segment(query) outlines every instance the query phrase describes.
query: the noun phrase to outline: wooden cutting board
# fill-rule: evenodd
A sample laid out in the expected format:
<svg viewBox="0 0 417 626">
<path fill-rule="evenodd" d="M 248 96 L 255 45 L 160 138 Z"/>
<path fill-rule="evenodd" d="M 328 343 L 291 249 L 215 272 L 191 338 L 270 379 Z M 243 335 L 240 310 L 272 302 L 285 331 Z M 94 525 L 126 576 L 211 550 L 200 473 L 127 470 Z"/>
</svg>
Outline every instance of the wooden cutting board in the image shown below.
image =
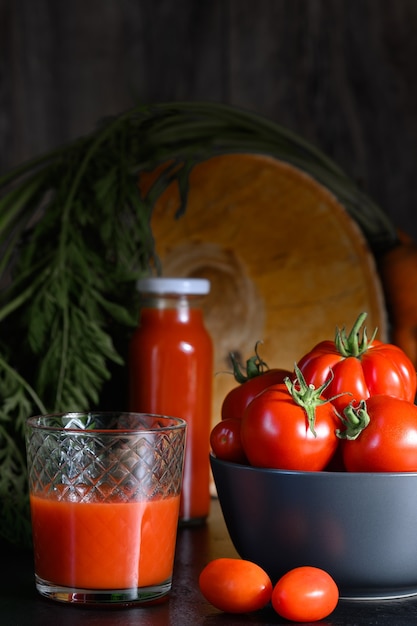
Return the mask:
<svg viewBox="0 0 417 626">
<path fill-rule="evenodd" d="M 210 278 L 212 289 L 203 304 L 207 326 L 213 337 L 215 350 L 213 409 L 213 424 L 219 420 L 221 403 L 226 393 L 236 384 L 230 373 L 229 352 L 239 354 L 243 362 L 253 354 L 255 343 L 261 339 L 260 354 L 269 366 L 293 369 L 294 362 L 321 340 L 334 338 L 336 327 L 351 328 L 359 313 L 366 310 L 369 335 L 378 326 L 378 339 L 386 340 L 387 326 L 383 296 L 373 257 L 359 228 L 336 198 L 324 187 L 307 174 L 291 165 L 268 156 L 248 154 L 228 154 L 211 158 L 195 166 L 190 177 L 189 197 L 185 214 L 177 220 L 174 216 L 180 202 L 175 182 L 164 193 L 155 206 L 151 224 L 164 275 Z M 147 186 L 150 180 L 142 179 L 142 185 Z"/>
</svg>

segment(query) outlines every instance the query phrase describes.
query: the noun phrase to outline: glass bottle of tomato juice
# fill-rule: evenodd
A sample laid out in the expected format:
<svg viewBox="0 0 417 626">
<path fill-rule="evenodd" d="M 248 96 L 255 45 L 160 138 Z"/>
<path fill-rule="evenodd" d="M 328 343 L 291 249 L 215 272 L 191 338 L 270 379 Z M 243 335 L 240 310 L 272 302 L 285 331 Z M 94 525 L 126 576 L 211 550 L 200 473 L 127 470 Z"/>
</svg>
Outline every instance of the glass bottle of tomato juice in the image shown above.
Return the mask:
<svg viewBox="0 0 417 626">
<path fill-rule="evenodd" d="M 211 337 L 205 327 L 200 303 L 203 296 L 209 293 L 210 283 L 207 279 L 191 278 L 158 278 L 139 279 L 137 285 L 141 298 L 141 303 L 139 324 L 132 338 L 129 351 L 129 407 L 131 411 L 156 413 L 184 418 L 187 423 L 187 435 L 180 512 L 180 524 L 202 524 L 209 513 L 210 499 L 209 439 L 211 423 L 213 365 L 213 349 Z"/>
</svg>

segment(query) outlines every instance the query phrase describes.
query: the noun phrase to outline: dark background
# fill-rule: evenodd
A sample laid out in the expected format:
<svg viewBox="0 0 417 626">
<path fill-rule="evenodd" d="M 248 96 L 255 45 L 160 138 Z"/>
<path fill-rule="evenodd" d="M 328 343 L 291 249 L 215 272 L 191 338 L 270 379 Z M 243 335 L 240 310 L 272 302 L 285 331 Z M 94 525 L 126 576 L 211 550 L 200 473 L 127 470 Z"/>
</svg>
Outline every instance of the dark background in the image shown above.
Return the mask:
<svg viewBox="0 0 417 626">
<path fill-rule="evenodd" d="M 0 172 L 94 129 L 100 118 L 121 112 L 138 103 L 205 100 L 231 104 L 259 113 L 298 133 L 332 157 L 392 218 L 395 223 L 417 239 L 416 201 L 417 192 L 417 0 L 0 0 Z"/>
</svg>

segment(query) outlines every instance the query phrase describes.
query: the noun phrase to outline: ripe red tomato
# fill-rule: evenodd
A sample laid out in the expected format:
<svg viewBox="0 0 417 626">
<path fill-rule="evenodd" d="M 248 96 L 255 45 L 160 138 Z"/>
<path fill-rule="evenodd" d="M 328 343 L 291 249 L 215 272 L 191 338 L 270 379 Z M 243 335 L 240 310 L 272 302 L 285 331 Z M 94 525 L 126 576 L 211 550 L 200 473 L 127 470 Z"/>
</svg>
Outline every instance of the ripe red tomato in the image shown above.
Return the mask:
<svg viewBox="0 0 417 626">
<path fill-rule="evenodd" d="M 317 389 L 307 386 L 302 378 L 293 382 L 269 387 L 253 399 L 244 412 L 242 424 L 242 445 L 249 462 L 252 466 L 280 469 L 319 471 L 325 468 L 335 452 L 338 445 L 336 430 L 341 423 L 332 404 L 321 397 L 321 388 Z"/>
<path fill-rule="evenodd" d="M 241 438 L 241 429 L 242 419 L 229 418 L 221 421 L 215 425 L 210 434 L 210 444 L 213 452 L 219 459 L 237 463 L 246 463 L 247 461 L 242 445 Z"/>
<path fill-rule="evenodd" d="M 375 395 L 360 403 L 356 409 L 352 406 L 345 409 L 346 431 L 340 434 L 344 437 L 342 451 L 344 465 L 347 471 L 364 472 L 417 472 L 417 406 L 411 402 L 390 396 L 382 395 Z"/>
<path fill-rule="evenodd" d="M 221 409 L 221 415 L 222 419 L 236 418 L 241 419 L 246 408 L 251 401 L 261 392 L 268 387 L 283 382 L 286 377 L 292 377 L 292 372 L 282 369 L 272 369 L 261 373 L 247 380 L 231 390 L 225 397 Z"/>
<path fill-rule="evenodd" d="M 339 590 L 333 578 L 325 571 L 319 568 L 308 566 L 302 566 L 287 572 L 276 584 L 273 590 L 271 600 L 273 607 L 278 614 L 288 620 L 299 622 L 309 622 L 321 620 L 330 615 L 337 606 L 339 598 Z"/>
<path fill-rule="evenodd" d="M 260 357 L 258 351 L 258 347 L 261 342 L 258 341 L 255 346 L 255 354 L 248 359 L 245 367 L 241 366 L 233 353 L 229 353 L 232 364 L 234 377 L 238 385 L 229 392 L 225 397 L 221 409 L 221 418 L 224 419 L 234 418 L 241 419 L 244 411 L 249 402 L 259 393 L 269 386 L 279 383 L 282 383 L 287 376 L 291 376 L 292 372 L 282 369 L 269 369 L 266 364 Z"/>
<path fill-rule="evenodd" d="M 264 607 L 270 601 L 272 590 L 272 583 L 266 572 L 260 567 L 252 562 L 235 558 L 220 558 L 212 561 L 203 569 L 199 577 L 199 587 L 206 600 L 221 611 L 232 613 L 244 613 L 258 610 Z"/>
<path fill-rule="evenodd" d="M 366 316 L 365 312 L 359 316 L 348 337 L 344 330 L 338 330 L 334 341 L 321 341 L 297 363 L 308 383 L 319 386 L 329 377 L 330 369 L 333 373 L 333 379 L 323 394 L 327 398 L 331 398 L 334 405 L 340 414 L 347 405 L 353 400 L 357 402 L 377 394 L 391 395 L 410 401 L 414 401 L 417 385 L 417 378 L 414 365 L 405 353 L 397 346 L 372 339 L 368 341 L 365 328 L 360 340 L 358 334 Z M 336 398 L 337 394 L 344 394 Z"/>
</svg>

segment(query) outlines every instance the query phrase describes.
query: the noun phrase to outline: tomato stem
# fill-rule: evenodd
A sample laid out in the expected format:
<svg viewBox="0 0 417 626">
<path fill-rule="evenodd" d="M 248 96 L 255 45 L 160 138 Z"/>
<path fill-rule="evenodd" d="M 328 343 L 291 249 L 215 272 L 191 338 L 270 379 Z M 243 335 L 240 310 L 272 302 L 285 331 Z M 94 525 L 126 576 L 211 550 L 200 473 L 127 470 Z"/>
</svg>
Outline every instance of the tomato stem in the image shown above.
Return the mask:
<svg viewBox="0 0 417 626">
<path fill-rule="evenodd" d="M 340 439 L 355 440 L 360 434 L 370 423 L 370 419 L 365 400 L 361 400 L 356 408 L 352 402 L 343 410 L 343 416 L 339 416 L 342 422 L 345 427 L 344 431 L 337 429 L 336 434 Z"/>
<path fill-rule="evenodd" d="M 257 341 L 255 345 L 255 354 L 246 361 L 246 369 L 241 365 L 233 353 L 229 353 L 233 368 L 233 374 L 236 381 L 240 384 L 242 384 L 247 381 L 260 375 L 269 369 L 267 365 L 260 357 L 258 351 L 258 345 L 262 343 L 261 341 Z"/>
<path fill-rule="evenodd" d="M 295 380 L 291 381 L 289 377 L 285 378 L 284 382 L 294 401 L 305 410 L 307 417 L 309 427 L 314 436 L 316 437 L 315 423 L 316 407 L 331 401 L 329 400 L 322 397 L 323 392 L 329 385 L 333 378 L 332 370 L 328 379 L 318 388 L 311 384 L 307 384 L 303 375 L 296 363 L 294 369 L 296 376 Z"/>
<path fill-rule="evenodd" d="M 369 348 L 376 336 L 378 329 L 375 329 L 370 340 L 368 339 L 367 334 L 366 327 L 363 327 L 362 332 L 362 336 L 360 339 L 360 331 L 367 316 L 367 312 L 362 312 L 358 317 L 349 334 L 347 336 L 345 327 L 336 330 L 335 343 L 337 349 L 340 354 L 345 357 L 353 356 L 359 358 Z"/>
</svg>

